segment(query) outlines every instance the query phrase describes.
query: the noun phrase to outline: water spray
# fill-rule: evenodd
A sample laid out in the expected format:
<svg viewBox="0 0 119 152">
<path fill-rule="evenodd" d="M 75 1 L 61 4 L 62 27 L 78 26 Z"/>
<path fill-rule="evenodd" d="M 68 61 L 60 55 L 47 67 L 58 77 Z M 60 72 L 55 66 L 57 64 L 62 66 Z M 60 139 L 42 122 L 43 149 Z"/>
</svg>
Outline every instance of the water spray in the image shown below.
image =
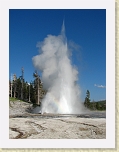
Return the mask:
<svg viewBox="0 0 119 152">
<path fill-rule="evenodd" d="M 80 88 L 78 84 L 77 85 L 78 76 L 78 72 L 75 66 L 72 65 L 69 56 L 69 52 L 70 52 L 68 47 L 67 40 L 65 33 L 65 29 L 64 20 L 61 31 L 61 34 L 57 36 L 51 35 L 49 35 L 45 38 L 43 42 L 39 42 L 37 46 L 38 46 L 39 50 L 39 55 L 33 57 L 32 60 L 35 67 L 36 68 L 42 72 L 42 78 L 41 78 L 44 83 L 44 87 L 47 91 L 46 95 L 42 101 L 41 108 L 42 113 L 50 113 L 69 114 L 73 114 L 82 113 L 82 109 L 84 108 L 80 98 Z"/>
</svg>

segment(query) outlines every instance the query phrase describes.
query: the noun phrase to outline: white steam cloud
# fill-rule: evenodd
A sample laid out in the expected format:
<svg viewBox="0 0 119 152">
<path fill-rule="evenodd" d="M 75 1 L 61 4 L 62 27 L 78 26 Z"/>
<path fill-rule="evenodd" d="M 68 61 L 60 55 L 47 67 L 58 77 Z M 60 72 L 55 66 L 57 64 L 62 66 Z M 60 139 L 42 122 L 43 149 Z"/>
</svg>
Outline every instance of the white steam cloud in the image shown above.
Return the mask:
<svg viewBox="0 0 119 152">
<path fill-rule="evenodd" d="M 70 52 L 67 45 L 67 40 L 65 34 L 65 29 L 64 22 L 62 26 L 61 34 L 57 36 L 49 35 L 45 38 L 43 42 L 39 42 L 37 46 L 38 48 L 39 46 L 39 52 L 40 54 L 32 58 L 34 66 L 39 70 L 42 72 L 42 79 L 44 86 L 44 88 L 48 91 L 45 97 L 42 101 L 42 103 L 41 107 L 42 113 L 46 112 L 47 113 L 64 113 L 62 114 L 82 113 L 83 108 L 84 108 L 83 104 L 80 100 L 80 89 L 77 83 L 76 83 L 78 79 L 78 72 L 76 68 L 71 64 L 71 60 L 69 58 Z"/>
</svg>

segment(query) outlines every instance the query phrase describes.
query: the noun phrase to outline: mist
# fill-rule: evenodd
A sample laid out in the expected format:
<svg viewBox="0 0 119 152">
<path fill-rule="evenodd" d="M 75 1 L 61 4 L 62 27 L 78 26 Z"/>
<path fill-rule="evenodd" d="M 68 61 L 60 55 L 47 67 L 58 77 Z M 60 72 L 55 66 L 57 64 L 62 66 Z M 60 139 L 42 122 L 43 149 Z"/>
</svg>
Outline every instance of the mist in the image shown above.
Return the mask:
<svg viewBox="0 0 119 152">
<path fill-rule="evenodd" d="M 72 65 L 72 62 L 70 58 L 71 53 L 68 45 L 66 36 L 65 35 L 65 28 L 64 21 L 62 26 L 61 33 L 61 34 L 57 36 L 51 35 L 47 35 L 47 36 L 43 41 L 38 43 L 37 46 L 39 49 L 39 55 L 33 57 L 32 60 L 35 68 L 41 71 L 42 72 L 42 76 L 41 78 L 43 82 L 43 86 L 47 91 L 47 93 L 43 99 L 41 105 L 41 109 L 42 113 L 49 113 L 70 114 L 78 114 L 84 112 L 84 108 L 83 103 L 82 103 L 80 98 L 81 90 L 77 82 L 78 80 L 78 71 L 76 67 L 77 66 Z"/>
</svg>

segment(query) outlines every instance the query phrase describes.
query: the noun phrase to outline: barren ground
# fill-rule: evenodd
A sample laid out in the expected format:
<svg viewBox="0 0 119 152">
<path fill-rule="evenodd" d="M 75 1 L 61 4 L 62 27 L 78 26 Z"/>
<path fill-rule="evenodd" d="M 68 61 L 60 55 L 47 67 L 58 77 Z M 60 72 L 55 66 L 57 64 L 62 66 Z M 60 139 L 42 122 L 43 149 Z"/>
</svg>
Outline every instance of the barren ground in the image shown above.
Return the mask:
<svg viewBox="0 0 119 152">
<path fill-rule="evenodd" d="M 32 106 L 31 104 L 23 102 L 16 101 L 14 102 L 10 102 L 9 121 L 9 138 L 14 139 L 102 139 L 106 138 L 106 121 L 105 116 L 106 118 L 105 112 L 92 112 L 87 114 L 77 115 L 72 115 L 46 114 L 40 115 L 42 114 L 34 114 L 30 113 L 30 110 Z"/>
</svg>

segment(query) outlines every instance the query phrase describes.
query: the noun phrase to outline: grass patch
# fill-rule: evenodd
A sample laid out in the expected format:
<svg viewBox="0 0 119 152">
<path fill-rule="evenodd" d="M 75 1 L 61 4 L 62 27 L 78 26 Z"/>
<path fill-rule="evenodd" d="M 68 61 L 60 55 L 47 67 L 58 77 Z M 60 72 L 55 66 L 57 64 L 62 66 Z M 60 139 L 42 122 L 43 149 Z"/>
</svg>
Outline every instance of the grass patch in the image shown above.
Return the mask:
<svg viewBox="0 0 119 152">
<path fill-rule="evenodd" d="M 14 101 L 19 100 L 17 98 L 9 97 L 10 102 L 11 101 Z"/>
<path fill-rule="evenodd" d="M 13 97 L 9 97 L 9 101 L 18 101 L 18 99 L 21 103 L 22 102 L 24 101 Z"/>
</svg>

